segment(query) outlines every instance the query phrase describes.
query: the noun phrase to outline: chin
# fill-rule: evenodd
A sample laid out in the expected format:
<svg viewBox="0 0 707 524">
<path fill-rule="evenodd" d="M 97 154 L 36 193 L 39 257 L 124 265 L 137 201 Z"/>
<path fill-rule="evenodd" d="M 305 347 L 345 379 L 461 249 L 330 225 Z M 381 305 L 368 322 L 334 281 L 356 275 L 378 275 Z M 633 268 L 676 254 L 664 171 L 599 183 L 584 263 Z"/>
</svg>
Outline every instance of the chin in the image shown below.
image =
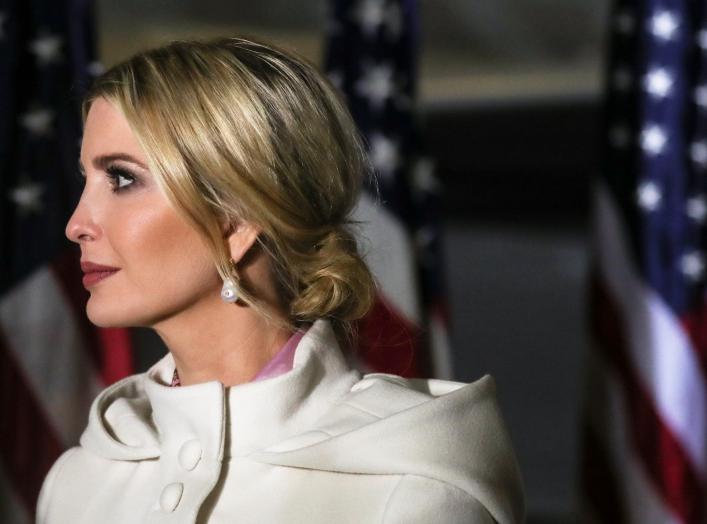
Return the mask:
<svg viewBox="0 0 707 524">
<path fill-rule="evenodd" d="M 111 300 L 109 304 L 102 303 L 93 296 L 88 299 L 86 306 L 86 314 L 90 322 L 98 327 L 105 328 L 116 328 L 135 327 L 141 325 L 136 318 L 128 313 L 129 309 L 125 307 L 125 304 L 115 300 Z"/>
<path fill-rule="evenodd" d="M 89 321 L 96 326 L 102 328 L 111 328 L 130 327 L 134 325 L 126 320 L 124 317 L 104 311 L 96 311 L 97 308 L 93 308 L 87 305 L 86 312 Z"/>
</svg>

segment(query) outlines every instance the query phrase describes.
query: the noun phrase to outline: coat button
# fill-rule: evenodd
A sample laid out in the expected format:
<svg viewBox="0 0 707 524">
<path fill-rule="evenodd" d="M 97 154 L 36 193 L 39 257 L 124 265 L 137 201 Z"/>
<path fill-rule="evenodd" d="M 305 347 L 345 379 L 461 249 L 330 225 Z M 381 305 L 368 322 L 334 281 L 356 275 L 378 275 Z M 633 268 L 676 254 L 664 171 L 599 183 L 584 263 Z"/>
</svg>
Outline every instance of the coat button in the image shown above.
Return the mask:
<svg viewBox="0 0 707 524">
<path fill-rule="evenodd" d="M 160 496 L 160 505 L 163 511 L 168 512 L 172 512 L 178 505 L 183 492 L 183 484 L 178 482 L 169 484 L 164 488 Z"/>
<path fill-rule="evenodd" d="M 200 443 L 197 439 L 193 439 L 186 442 L 182 445 L 179 451 L 178 456 L 179 463 L 185 470 L 190 471 L 194 469 L 200 460 L 202 453 L 202 449 Z"/>
</svg>

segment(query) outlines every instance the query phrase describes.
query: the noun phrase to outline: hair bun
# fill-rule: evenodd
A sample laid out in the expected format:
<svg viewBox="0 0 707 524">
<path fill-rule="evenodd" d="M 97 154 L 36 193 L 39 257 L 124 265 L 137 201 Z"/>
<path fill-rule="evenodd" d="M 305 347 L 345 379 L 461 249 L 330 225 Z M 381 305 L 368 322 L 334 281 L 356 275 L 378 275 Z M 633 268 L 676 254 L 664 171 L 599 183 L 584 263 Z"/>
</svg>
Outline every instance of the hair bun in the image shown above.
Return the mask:
<svg viewBox="0 0 707 524">
<path fill-rule="evenodd" d="M 362 317 L 369 311 L 375 296 L 375 285 L 369 270 L 359 253 L 354 236 L 342 226 L 328 232 L 314 247 L 314 252 L 309 258 L 307 271 L 303 271 L 301 280 L 302 288 L 300 294 L 292 301 L 291 314 L 299 320 L 310 321 L 326 317 L 346 322 L 356 320 Z"/>
</svg>

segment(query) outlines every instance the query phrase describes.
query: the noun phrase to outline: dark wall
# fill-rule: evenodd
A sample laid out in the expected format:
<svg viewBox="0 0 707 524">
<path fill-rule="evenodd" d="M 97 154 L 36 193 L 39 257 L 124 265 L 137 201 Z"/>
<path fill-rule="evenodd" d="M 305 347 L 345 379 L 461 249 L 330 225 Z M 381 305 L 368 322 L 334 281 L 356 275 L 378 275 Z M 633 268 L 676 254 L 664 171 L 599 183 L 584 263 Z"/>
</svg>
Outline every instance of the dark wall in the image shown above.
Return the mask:
<svg viewBox="0 0 707 524">
<path fill-rule="evenodd" d="M 472 104 L 462 107 L 435 107 L 425 112 L 425 128 L 427 143 L 437 162 L 438 174 L 445 186 L 445 207 L 448 219 L 454 221 L 552 224 L 561 227 L 582 227 L 588 215 L 590 178 L 599 168 L 599 132 L 601 105 L 597 98 L 557 100 L 532 100 Z"/>
</svg>

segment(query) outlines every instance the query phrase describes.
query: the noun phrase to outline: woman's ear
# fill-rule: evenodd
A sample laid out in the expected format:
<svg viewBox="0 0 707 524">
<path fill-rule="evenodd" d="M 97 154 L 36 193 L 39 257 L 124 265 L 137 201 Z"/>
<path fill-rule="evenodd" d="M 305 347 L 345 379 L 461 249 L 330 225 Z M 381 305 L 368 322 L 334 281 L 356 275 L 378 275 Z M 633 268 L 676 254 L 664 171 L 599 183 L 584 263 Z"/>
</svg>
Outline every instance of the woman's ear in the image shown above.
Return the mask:
<svg viewBox="0 0 707 524">
<path fill-rule="evenodd" d="M 231 257 L 234 263 L 238 263 L 253 245 L 261 231 L 258 227 L 248 222 L 241 221 L 236 225 L 231 227 L 227 233 L 227 238 L 229 246 Z"/>
</svg>

